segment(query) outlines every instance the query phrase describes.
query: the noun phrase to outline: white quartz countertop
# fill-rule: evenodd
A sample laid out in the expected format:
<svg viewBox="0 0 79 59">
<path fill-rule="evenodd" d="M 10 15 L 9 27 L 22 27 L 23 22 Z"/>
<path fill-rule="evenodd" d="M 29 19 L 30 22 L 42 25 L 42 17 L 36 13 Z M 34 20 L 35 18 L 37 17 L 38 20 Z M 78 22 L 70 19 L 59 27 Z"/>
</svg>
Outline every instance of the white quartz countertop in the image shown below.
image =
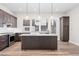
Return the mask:
<svg viewBox="0 0 79 59">
<path fill-rule="evenodd" d="M 19 36 L 58 36 L 55 34 L 22 34 Z"/>
<path fill-rule="evenodd" d="M 8 34 L 0 34 L 0 36 L 6 35 Z"/>
</svg>

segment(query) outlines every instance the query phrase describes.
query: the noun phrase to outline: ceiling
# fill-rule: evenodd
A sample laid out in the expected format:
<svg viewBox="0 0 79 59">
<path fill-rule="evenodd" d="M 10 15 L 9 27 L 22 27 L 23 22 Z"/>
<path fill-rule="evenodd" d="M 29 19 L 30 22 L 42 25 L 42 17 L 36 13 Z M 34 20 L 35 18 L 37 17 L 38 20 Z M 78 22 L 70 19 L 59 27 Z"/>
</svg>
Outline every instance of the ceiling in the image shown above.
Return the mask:
<svg viewBox="0 0 79 59">
<path fill-rule="evenodd" d="M 37 3 L 0 3 L 11 10 L 12 12 L 17 13 L 36 13 L 34 14 L 39 13 L 52 13 L 50 12 L 57 13 L 63 13 L 68 11 L 74 8 L 79 5 L 78 3 L 51 3 L 53 4 L 49 3 L 39 3 L 41 4 Z M 52 10 L 52 11 L 51 12 L 51 10 Z"/>
<path fill-rule="evenodd" d="M 62 13 L 67 12 L 77 7 L 78 5 L 79 7 L 79 3 L 54 3 L 53 6 L 53 12 L 56 13 Z"/>
</svg>

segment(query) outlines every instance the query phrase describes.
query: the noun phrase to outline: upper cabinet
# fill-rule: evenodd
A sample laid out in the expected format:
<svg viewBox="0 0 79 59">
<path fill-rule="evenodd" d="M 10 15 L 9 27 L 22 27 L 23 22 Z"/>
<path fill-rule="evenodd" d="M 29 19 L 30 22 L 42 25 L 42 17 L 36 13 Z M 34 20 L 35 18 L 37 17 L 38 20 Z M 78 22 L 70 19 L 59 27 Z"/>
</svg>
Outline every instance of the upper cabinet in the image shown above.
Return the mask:
<svg viewBox="0 0 79 59">
<path fill-rule="evenodd" d="M 0 27 L 4 27 L 5 26 L 13 28 L 17 27 L 17 18 L 14 16 L 0 9 Z"/>
<path fill-rule="evenodd" d="M 0 9 L 0 27 L 4 26 L 2 25 L 3 23 L 3 13 Z"/>
<path fill-rule="evenodd" d="M 12 26 L 13 28 L 17 27 L 17 18 L 13 16 L 12 15 L 11 20 Z"/>
</svg>

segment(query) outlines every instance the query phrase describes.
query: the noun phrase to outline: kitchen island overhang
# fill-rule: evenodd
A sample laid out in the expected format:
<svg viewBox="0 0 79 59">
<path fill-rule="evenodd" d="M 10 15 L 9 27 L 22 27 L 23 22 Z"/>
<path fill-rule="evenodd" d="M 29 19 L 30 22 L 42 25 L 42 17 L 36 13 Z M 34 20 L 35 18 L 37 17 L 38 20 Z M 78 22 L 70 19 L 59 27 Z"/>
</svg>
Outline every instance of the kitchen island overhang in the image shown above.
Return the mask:
<svg viewBox="0 0 79 59">
<path fill-rule="evenodd" d="M 44 49 L 57 50 L 57 35 L 55 34 L 22 34 L 20 35 L 21 39 L 21 49 L 23 50 L 27 50 L 38 49 L 41 50 L 39 49 Z"/>
</svg>

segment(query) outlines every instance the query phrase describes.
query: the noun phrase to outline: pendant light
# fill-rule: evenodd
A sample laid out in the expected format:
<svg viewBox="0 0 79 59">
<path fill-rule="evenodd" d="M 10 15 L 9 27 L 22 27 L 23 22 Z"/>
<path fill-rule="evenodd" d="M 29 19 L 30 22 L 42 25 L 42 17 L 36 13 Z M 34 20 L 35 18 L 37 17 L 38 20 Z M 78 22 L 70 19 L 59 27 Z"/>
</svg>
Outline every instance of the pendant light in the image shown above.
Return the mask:
<svg viewBox="0 0 79 59">
<path fill-rule="evenodd" d="M 53 8 L 52 10 L 53 6 L 51 2 L 51 17 L 49 18 L 53 19 L 53 14 L 52 16 L 53 12 L 52 13 Z"/>
<path fill-rule="evenodd" d="M 53 14 L 52 16 L 53 12 L 52 11 L 53 11 L 52 7 L 53 8 L 52 2 L 51 4 L 51 16 L 50 18 L 53 26 Z"/>
<path fill-rule="evenodd" d="M 28 12 L 28 2 L 26 5 L 27 9 L 27 13 L 25 19 L 28 20 L 29 19 Z"/>
<path fill-rule="evenodd" d="M 51 7 L 51 11 L 50 15 L 52 16 L 49 17 L 48 24 L 48 28 L 50 34 L 51 32 L 51 26 L 53 23 L 52 18 L 53 20 L 52 11 L 52 2 L 50 6 Z"/>
<path fill-rule="evenodd" d="M 41 18 L 40 15 L 40 2 L 38 8 L 39 6 L 39 14 L 38 18 L 40 19 Z"/>
</svg>

